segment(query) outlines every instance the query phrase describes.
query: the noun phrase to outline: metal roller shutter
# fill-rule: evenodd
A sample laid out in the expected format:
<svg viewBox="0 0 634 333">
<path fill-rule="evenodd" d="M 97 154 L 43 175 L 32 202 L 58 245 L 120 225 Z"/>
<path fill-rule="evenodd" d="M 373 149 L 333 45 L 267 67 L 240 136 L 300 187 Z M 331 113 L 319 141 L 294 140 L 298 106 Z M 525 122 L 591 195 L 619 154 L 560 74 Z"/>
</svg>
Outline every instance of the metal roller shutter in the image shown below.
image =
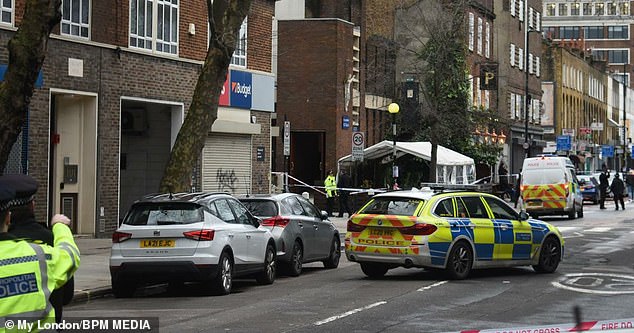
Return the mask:
<svg viewBox="0 0 634 333">
<path fill-rule="evenodd" d="M 215 191 L 226 192 L 232 194 L 242 194 L 251 193 L 251 135 L 224 135 L 213 134 L 207 137 L 203 151 L 202 178 L 202 187 L 203 191 Z"/>
</svg>

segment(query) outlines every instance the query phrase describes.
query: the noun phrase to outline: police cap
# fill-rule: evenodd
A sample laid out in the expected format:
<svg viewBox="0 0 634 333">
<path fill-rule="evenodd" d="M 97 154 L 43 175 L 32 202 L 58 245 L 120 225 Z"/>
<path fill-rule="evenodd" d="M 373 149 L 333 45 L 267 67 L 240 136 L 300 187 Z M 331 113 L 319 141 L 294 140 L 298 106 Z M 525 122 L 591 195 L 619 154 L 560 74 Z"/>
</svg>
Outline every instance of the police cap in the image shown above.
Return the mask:
<svg viewBox="0 0 634 333">
<path fill-rule="evenodd" d="M 15 197 L 15 192 L 11 187 L 7 186 L 4 184 L 0 183 L 0 213 L 5 211 L 9 208 L 9 204 Z"/>
<path fill-rule="evenodd" d="M 35 179 L 28 175 L 20 174 L 12 174 L 0 176 L 0 186 L 12 188 L 15 192 L 15 198 L 9 203 L 9 207 L 15 207 L 24 205 L 32 201 L 36 192 L 38 188 L 38 183 Z"/>
</svg>

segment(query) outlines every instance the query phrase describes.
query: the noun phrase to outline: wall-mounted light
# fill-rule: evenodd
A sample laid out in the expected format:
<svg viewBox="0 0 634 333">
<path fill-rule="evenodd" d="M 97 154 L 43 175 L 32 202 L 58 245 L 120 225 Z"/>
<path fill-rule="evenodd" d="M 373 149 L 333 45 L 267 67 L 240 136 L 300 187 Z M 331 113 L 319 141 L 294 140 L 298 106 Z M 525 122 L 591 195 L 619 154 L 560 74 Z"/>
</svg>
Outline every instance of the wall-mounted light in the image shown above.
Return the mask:
<svg viewBox="0 0 634 333">
<path fill-rule="evenodd" d="M 196 32 L 195 25 L 194 23 L 190 23 L 188 29 L 188 33 L 192 36 L 194 36 Z"/>
</svg>

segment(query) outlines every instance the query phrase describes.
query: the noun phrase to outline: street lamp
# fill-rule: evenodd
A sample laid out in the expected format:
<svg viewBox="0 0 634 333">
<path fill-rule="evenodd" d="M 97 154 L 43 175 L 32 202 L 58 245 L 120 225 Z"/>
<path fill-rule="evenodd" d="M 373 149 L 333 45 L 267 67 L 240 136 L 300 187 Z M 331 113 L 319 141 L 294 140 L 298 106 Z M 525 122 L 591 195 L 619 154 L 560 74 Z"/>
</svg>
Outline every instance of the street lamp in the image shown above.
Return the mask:
<svg viewBox="0 0 634 333">
<path fill-rule="evenodd" d="M 393 176 L 394 180 L 393 188 L 396 189 L 398 188 L 397 180 L 398 176 L 398 168 L 395 163 L 396 159 L 396 116 L 400 109 L 398 103 L 392 103 L 388 105 L 388 110 L 392 117 L 392 126 L 393 148 L 392 171 Z"/>
</svg>

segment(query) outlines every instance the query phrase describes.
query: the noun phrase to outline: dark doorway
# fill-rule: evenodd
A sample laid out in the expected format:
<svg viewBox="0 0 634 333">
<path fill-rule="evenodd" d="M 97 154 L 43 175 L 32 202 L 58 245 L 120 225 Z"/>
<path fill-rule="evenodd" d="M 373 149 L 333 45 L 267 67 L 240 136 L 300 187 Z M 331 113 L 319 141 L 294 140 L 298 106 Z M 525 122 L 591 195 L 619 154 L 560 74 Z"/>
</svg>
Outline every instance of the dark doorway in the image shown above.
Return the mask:
<svg viewBox="0 0 634 333">
<path fill-rule="evenodd" d="M 292 132 L 291 139 L 290 175 L 308 184 L 313 185 L 323 186 L 323 179 L 325 176 L 323 168 L 324 162 L 325 140 L 325 136 L 324 132 Z"/>
</svg>

